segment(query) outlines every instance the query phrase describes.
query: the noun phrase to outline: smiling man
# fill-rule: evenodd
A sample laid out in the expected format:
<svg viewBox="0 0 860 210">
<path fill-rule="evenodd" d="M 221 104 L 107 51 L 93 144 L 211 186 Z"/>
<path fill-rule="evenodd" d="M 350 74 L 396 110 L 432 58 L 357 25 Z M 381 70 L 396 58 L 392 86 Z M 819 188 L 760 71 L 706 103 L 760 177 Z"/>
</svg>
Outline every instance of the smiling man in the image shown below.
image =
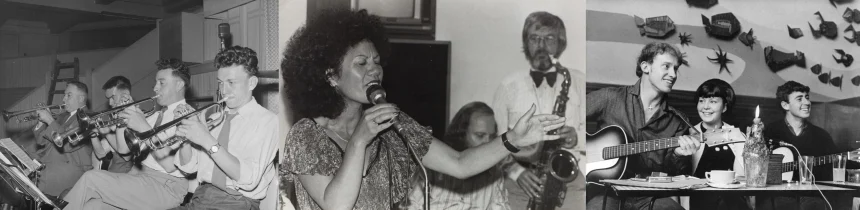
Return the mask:
<svg viewBox="0 0 860 210">
<path fill-rule="evenodd" d="M 626 172 L 621 178 L 630 178 L 634 176 L 646 177 L 652 172 L 664 172 L 671 176 L 680 175 L 691 175 L 691 156 L 701 144 L 692 137 L 684 136 L 690 127 L 687 117 L 667 103 L 667 98 L 677 80 L 678 70 L 682 62 L 682 55 L 678 49 L 666 43 L 649 43 L 642 49 L 637 61 L 636 75 L 641 79 L 631 86 L 612 87 L 593 91 L 586 96 L 586 120 L 595 123 L 600 129 L 614 124 L 624 129 L 629 143 L 672 137 L 679 137 L 679 147 L 652 151 L 628 156 Z M 628 197 L 624 203 L 620 203 L 618 198 L 603 194 L 604 188 L 589 185 L 588 196 L 596 195 L 587 201 L 587 209 L 646 209 L 650 206 L 649 202 L 653 202 L 653 209 L 683 209 L 679 203 L 665 196 L 652 201 L 652 197 Z"/>
<path fill-rule="evenodd" d="M 766 125 L 763 132 L 764 137 L 775 142 L 786 142 L 794 145 L 802 156 L 823 156 L 840 152 L 829 133 L 820 127 L 814 125 L 807 120 L 811 114 L 810 88 L 795 81 L 789 81 L 777 88 L 776 98 L 780 101 L 780 106 L 785 112 L 784 118 L 777 120 Z M 797 200 L 793 197 L 781 197 L 769 198 L 757 195 L 756 209 L 798 209 Z M 827 209 L 827 203 L 819 196 L 812 197 L 802 196 L 800 200 L 799 209 Z M 825 164 L 811 168 L 816 181 L 832 181 L 832 164 Z M 828 196 L 835 209 L 843 209 L 837 207 L 833 197 Z M 793 175 L 793 181 L 799 180 L 799 175 L 796 170 Z M 798 161 L 798 154 L 792 150 L 793 159 Z"/>
</svg>

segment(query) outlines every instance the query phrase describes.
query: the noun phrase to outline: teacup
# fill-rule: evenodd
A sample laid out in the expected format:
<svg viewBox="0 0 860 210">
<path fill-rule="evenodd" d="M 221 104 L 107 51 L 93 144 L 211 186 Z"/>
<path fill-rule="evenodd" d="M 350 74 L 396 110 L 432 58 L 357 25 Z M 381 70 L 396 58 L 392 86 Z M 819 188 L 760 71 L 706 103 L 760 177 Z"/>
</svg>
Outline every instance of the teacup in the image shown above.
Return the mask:
<svg viewBox="0 0 860 210">
<path fill-rule="evenodd" d="M 735 172 L 733 171 L 721 170 L 711 170 L 713 171 L 706 172 L 705 175 L 707 180 L 712 183 L 726 185 L 731 184 L 735 182 Z"/>
</svg>

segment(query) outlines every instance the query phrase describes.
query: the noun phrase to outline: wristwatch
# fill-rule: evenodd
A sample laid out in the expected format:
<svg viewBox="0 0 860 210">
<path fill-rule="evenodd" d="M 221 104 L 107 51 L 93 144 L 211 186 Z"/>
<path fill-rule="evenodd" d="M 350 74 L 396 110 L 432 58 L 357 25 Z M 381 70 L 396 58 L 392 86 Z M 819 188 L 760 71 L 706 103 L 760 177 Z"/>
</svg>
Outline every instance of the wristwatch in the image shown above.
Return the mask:
<svg viewBox="0 0 860 210">
<path fill-rule="evenodd" d="M 216 143 L 215 145 L 211 146 L 208 150 L 209 155 L 211 155 L 218 152 L 219 151 L 221 146 L 220 143 Z"/>
</svg>

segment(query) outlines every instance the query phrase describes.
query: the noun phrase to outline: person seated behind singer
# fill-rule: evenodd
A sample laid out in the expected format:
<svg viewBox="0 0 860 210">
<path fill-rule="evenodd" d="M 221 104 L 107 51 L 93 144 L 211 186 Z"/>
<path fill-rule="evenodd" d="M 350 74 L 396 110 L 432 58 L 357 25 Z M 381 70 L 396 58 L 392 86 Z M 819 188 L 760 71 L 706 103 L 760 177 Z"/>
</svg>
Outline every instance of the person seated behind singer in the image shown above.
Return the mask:
<svg viewBox="0 0 860 210">
<path fill-rule="evenodd" d="M 87 112 L 86 106 L 88 93 L 88 89 L 86 84 L 77 81 L 73 81 L 68 83 L 64 92 L 63 103 L 65 104 L 64 111 L 58 115 L 56 119 L 46 110 L 38 110 L 39 120 L 49 125 L 37 131 L 36 140 L 37 148 L 36 152 L 37 160 L 45 165 L 45 169 L 41 171 L 37 186 L 46 194 L 62 198 L 74 185 L 85 172 L 93 169 L 91 155 L 93 150 L 88 139 L 81 140 L 75 144 L 70 144 L 64 139 L 60 147 L 56 146 L 51 140 L 55 134 L 59 134 L 72 129 L 79 129 L 78 119 L 74 116 L 79 112 Z"/>
<path fill-rule="evenodd" d="M 431 136 L 423 127 L 392 104 L 387 103 L 372 105 L 366 96 L 367 86 L 383 80 L 382 64 L 388 59 L 388 40 L 379 17 L 368 14 L 366 10 L 354 11 L 342 9 L 323 12 L 297 31 L 288 44 L 281 66 L 287 97 L 299 119 L 290 130 L 283 153 L 286 157 L 279 167 L 281 176 L 290 176 L 295 181 L 298 209 L 390 209 L 406 198 L 413 176 L 421 176 L 419 165 L 412 158 L 405 142 L 414 149 L 415 155 L 427 169 L 462 179 L 470 177 L 489 169 L 517 148 L 552 139 L 558 139 L 559 135 L 546 135 L 547 131 L 562 127 L 564 118 L 552 115 L 534 115 L 534 107 L 521 118 L 515 127 L 486 144 L 459 152 Z M 402 132 L 390 128 L 396 123 Z"/>
<path fill-rule="evenodd" d="M 98 129 L 99 134 L 99 138 L 95 139 L 92 143 L 94 150 L 94 162 L 101 162 L 93 166 L 115 173 L 126 173 L 130 171 L 133 164 L 129 159 L 129 155 L 123 155 L 117 152 L 119 146 L 126 146 L 118 142 L 117 134 L 123 135 L 123 132 L 117 132 L 117 125 Z M 114 76 L 106 81 L 102 88 L 105 92 L 105 96 L 108 100 L 109 107 L 112 108 L 133 102 L 134 100 L 130 93 L 131 85 L 130 81 L 124 76 Z M 106 164 L 107 168 L 100 168 L 105 166 Z"/>
<path fill-rule="evenodd" d="M 468 179 L 460 179 L 433 171 L 428 171 L 432 186 L 430 192 L 430 209 L 478 209 L 507 210 L 511 209 L 508 203 L 507 190 L 505 189 L 503 172 L 497 165 Z M 497 136 L 497 129 L 493 110 L 486 104 L 482 102 L 472 102 L 462 107 L 454 116 L 446 131 L 445 137 L 442 141 L 453 149 L 461 151 L 489 142 Z M 416 210 L 423 209 L 424 201 L 423 181 L 419 176 L 416 180 L 407 202 L 402 202 L 404 209 L 412 209 Z"/>
<path fill-rule="evenodd" d="M 735 92 L 729 83 L 717 78 L 706 81 L 699 86 L 693 99 L 697 103 L 696 110 L 702 121 L 691 128 L 690 133 L 705 132 L 712 131 L 716 129 L 727 129 L 735 127 L 722 121 L 722 115 L 729 113 L 735 102 Z M 705 179 L 705 173 L 714 170 L 734 170 L 737 177 L 745 174 L 742 152 L 743 154 L 744 142 L 725 145 L 712 147 L 700 146 L 692 156 L 693 176 Z M 744 196 L 690 196 L 690 209 L 694 210 L 711 209 L 751 209 L 748 205 L 748 198 Z M 746 137 L 741 133 L 731 133 L 729 139 L 745 141 Z"/>
<path fill-rule="evenodd" d="M 784 116 L 765 125 L 763 133 L 764 138 L 770 140 L 777 146 L 779 141 L 792 144 L 800 151 L 799 155 L 791 149 L 791 153 L 796 163 L 799 159 L 800 155 L 817 157 L 845 151 L 838 149 L 829 133 L 825 130 L 809 122 L 812 105 L 809 99 L 810 87 L 794 81 L 788 81 L 777 88 L 776 97 L 780 102 L 780 106 L 785 112 Z M 777 209 L 781 210 L 792 209 L 801 209 L 805 210 L 818 209 L 828 209 L 828 203 L 819 195 L 814 196 L 789 197 L 779 196 L 756 196 L 756 209 Z M 815 181 L 832 181 L 832 164 L 815 165 L 812 169 Z M 830 193 L 824 192 L 834 209 L 846 209 L 850 207 L 850 199 L 842 195 L 836 196 Z M 799 172 L 794 170 L 792 182 L 799 180 Z"/>
</svg>

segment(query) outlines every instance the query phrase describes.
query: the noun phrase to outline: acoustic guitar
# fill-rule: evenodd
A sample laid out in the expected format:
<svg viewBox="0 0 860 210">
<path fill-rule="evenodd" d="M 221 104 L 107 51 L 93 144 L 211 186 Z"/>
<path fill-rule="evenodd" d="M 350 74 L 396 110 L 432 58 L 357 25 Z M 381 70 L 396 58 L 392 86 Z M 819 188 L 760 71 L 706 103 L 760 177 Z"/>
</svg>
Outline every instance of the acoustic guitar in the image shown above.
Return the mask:
<svg viewBox="0 0 860 210">
<path fill-rule="evenodd" d="M 593 134 L 587 134 L 586 140 L 587 152 L 587 161 L 585 173 L 587 182 L 597 182 L 604 179 L 619 179 L 624 176 L 627 168 L 627 156 L 647 152 L 670 148 L 679 147 L 679 137 L 674 137 L 630 143 L 628 142 L 627 137 L 623 129 L 618 126 L 613 125 L 604 128 Z M 687 135 L 699 140 L 707 146 L 711 147 L 740 142 L 744 142 L 746 139 L 730 139 L 729 137 L 733 132 L 742 133 L 738 128 L 730 128 L 728 129 L 717 129 L 711 130 L 702 134 L 703 139 L 699 139 L 699 135 Z"/>
<path fill-rule="evenodd" d="M 779 147 L 773 150 L 772 154 L 780 154 L 784 155 L 782 162 L 782 180 L 789 181 L 793 180 L 794 171 L 797 171 L 801 165 L 797 162 L 795 162 L 793 154 L 789 147 Z M 810 161 L 813 167 L 826 164 L 832 163 L 834 159 L 836 159 L 839 154 L 844 157 L 848 157 L 851 152 L 843 152 L 822 156 L 817 156 L 812 158 L 814 159 Z"/>
</svg>

